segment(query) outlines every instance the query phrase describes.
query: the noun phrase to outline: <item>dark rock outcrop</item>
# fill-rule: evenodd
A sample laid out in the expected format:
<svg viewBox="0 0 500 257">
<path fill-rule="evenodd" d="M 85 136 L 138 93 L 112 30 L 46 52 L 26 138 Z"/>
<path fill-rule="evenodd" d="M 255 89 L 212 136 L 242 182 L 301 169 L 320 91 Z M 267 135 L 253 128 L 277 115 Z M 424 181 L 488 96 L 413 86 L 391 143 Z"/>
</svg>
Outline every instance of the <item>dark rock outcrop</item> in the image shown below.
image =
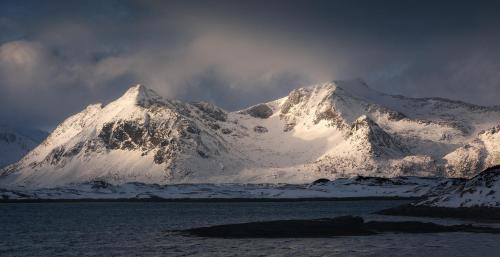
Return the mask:
<svg viewBox="0 0 500 257">
<path fill-rule="evenodd" d="M 318 179 L 312 182 L 313 185 L 320 184 L 322 184 L 330 182 L 330 180 L 325 178 L 321 178 L 319 179 Z"/>
<path fill-rule="evenodd" d="M 273 113 L 273 110 L 266 104 L 260 104 L 253 106 L 240 112 L 242 114 L 246 114 L 251 116 L 257 118 L 265 119 L 270 117 Z"/>
<path fill-rule="evenodd" d="M 265 127 L 261 126 L 255 126 L 253 130 L 258 133 L 267 133 L 268 131 L 269 130 Z"/>
<path fill-rule="evenodd" d="M 428 217 L 441 218 L 450 218 L 465 219 L 479 221 L 500 221 L 500 208 L 484 207 L 467 207 L 453 208 L 443 207 L 423 206 L 405 205 L 398 207 L 387 209 L 377 212 L 377 214 L 396 216 Z"/>
<path fill-rule="evenodd" d="M 194 102 L 196 103 L 191 103 L 196 107 L 204 114 L 205 114 L 204 118 L 209 119 L 213 119 L 217 121 L 226 121 L 227 119 L 227 114 L 225 111 L 214 105 L 206 102 Z"/>
<path fill-rule="evenodd" d="M 430 223 L 411 221 L 396 222 L 376 221 L 365 222 L 361 217 L 349 216 L 342 216 L 331 219 L 295 220 L 282 220 L 262 222 L 255 222 L 236 224 L 220 225 L 208 227 L 195 228 L 179 231 L 185 235 L 202 237 L 225 238 L 314 238 L 344 236 L 358 236 L 373 235 L 381 233 L 432 233 L 455 232 L 487 233 L 500 234 L 500 228 L 481 227 L 468 225 L 451 225 L 449 226 Z"/>
</svg>

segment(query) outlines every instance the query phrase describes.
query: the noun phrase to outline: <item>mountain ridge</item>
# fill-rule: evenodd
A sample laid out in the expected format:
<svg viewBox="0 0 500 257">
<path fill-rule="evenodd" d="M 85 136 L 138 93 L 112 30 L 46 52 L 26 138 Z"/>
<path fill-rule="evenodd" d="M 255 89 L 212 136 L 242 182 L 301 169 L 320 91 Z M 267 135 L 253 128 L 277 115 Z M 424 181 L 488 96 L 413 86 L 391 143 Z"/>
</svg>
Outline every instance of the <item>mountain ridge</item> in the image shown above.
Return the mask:
<svg viewBox="0 0 500 257">
<path fill-rule="evenodd" d="M 485 107 L 434 98 L 408 98 L 376 92 L 361 80 L 322 83 L 293 90 L 285 97 L 234 112 L 228 112 L 212 104 L 204 102 L 188 103 L 163 98 L 143 85 L 134 85 L 124 95 L 107 105 L 95 104 L 70 117 L 58 126 L 45 141 L 18 162 L 0 171 L 0 184 L 36 187 L 53 186 L 99 179 L 117 184 L 131 182 L 167 184 L 172 183 L 302 183 L 325 177 L 330 179 L 357 175 L 390 177 L 403 175 L 460 177 L 473 175 L 487 165 L 500 163 L 500 151 L 495 147 L 500 139 L 500 132 L 495 128 L 500 120 L 500 111 L 495 107 Z M 482 155 L 468 150 L 476 147 Z M 469 158 L 473 164 L 459 162 Z M 475 145 L 476 140 L 488 143 Z"/>
<path fill-rule="evenodd" d="M 14 128 L 6 126 L 0 126 L 0 168 L 10 164 L 20 159 L 31 150 L 41 143 L 48 133 L 38 130 L 31 129 L 25 128 Z"/>
</svg>

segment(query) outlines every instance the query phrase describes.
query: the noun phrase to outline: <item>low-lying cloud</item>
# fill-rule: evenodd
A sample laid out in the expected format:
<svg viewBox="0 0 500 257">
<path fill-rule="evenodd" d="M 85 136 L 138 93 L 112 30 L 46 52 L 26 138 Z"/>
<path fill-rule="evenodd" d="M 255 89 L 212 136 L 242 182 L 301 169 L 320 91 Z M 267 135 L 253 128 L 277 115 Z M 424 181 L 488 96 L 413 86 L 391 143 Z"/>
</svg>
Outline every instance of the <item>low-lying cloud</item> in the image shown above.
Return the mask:
<svg viewBox="0 0 500 257">
<path fill-rule="evenodd" d="M 210 5 L 205 2 L 161 2 L 111 1 L 106 3 L 64 2 L 56 1 L 47 3 L 55 6 L 50 12 L 35 1 L 22 4 L 6 1 L 0 15 L 0 27 L 3 31 L 0 41 L 0 120 L 5 124 L 39 127 L 49 129 L 69 115 L 94 102 L 107 102 L 117 97 L 131 84 L 142 83 L 156 90 L 164 96 L 188 101 L 199 100 L 210 101 L 229 110 L 234 110 L 282 96 L 298 86 L 337 79 L 363 78 L 374 88 L 389 93 L 416 96 L 440 96 L 488 105 L 497 104 L 496 96 L 500 94 L 500 36 L 497 32 L 500 22 L 491 13 L 492 7 L 480 3 L 473 7 L 457 4 L 446 13 L 437 14 L 445 4 L 426 9 L 426 3 L 405 6 L 392 1 L 377 4 L 361 3 L 357 5 L 334 1 L 288 4 L 279 1 L 266 5 L 262 2 L 239 3 L 220 1 Z"/>
</svg>

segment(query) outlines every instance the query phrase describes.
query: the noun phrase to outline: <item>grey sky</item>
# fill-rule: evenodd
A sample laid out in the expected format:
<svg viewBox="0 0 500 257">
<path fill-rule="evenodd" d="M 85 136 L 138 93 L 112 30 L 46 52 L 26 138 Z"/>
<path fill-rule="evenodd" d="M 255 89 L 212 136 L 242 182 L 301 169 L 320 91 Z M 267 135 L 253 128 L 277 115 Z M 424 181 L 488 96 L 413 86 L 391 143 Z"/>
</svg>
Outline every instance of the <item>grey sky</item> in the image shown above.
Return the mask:
<svg viewBox="0 0 500 257">
<path fill-rule="evenodd" d="M 500 94 L 500 5 L 492 1 L 221 1 L 4 1 L 0 2 L 0 124 L 51 128 L 71 114 L 79 111 L 90 103 L 107 102 L 118 96 L 132 84 L 142 83 L 156 90 L 164 96 L 188 101 L 205 100 L 231 110 L 282 96 L 298 86 L 335 79 L 363 78 L 371 87 L 387 93 L 414 96 L 439 96 L 487 105 L 499 104 L 497 98 Z"/>
</svg>

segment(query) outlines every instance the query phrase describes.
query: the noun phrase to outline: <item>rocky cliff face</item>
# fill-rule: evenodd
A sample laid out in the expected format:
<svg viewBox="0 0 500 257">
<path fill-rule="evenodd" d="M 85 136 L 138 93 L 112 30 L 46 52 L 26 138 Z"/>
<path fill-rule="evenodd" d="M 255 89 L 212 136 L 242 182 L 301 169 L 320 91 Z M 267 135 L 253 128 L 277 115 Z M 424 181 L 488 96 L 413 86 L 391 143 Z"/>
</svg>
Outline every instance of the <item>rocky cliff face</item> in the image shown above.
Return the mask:
<svg viewBox="0 0 500 257">
<path fill-rule="evenodd" d="M 477 136 L 469 142 L 444 157 L 446 161 L 446 170 L 449 176 L 465 176 L 469 177 L 475 175 L 478 170 L 482 170 L 500 163 L 500 149 L 499 145 L 500 141 L 500 126 L 495 126 L 495 127 L 479 132 Z"/>
<path fill-rule="evenodd" d="M 417 99 L 387 95 L 373 90 L 361 81 L 338 81 L 296 89 L 284 98 L 254 106 L 238 112 L 227 112 L 209 103 L 186 103 L 162 98 L 152 90 L 140 85 L 132 87 L 120 98 L 104 106 L 100 104 L 91 105 L 81 112 L 70 117 L 57 127 L 46 140 L 18 162 L 1 170 L 0 184 L 44 187 L 96 180 L 103 180 L 114 184 L 137 182 L 165 184 L 174 183 L 236 182 L 240 183 L 275 182 L 302 183 L 325 177 L 330 179 L 355 175 L 384 176 L 415 175 L 422 176 L 443 175 L 457 177 L 474 175 L 486 165 L 500 164 L 499 135 L 500 109 L 496 107 L 484 107 L 438 98 Z"/>
<path fill-rule="evenodd" d="M 451 184 L 444 187 L 441 193 L 429 197 L 425 200 L 416 204 L 418 206 L 450 207 L 452 208 L 463 207 L 500 207 L 500 166 L 494 166 L 487 169 L 468 180 L 458 184 Z"/>
</svg>

